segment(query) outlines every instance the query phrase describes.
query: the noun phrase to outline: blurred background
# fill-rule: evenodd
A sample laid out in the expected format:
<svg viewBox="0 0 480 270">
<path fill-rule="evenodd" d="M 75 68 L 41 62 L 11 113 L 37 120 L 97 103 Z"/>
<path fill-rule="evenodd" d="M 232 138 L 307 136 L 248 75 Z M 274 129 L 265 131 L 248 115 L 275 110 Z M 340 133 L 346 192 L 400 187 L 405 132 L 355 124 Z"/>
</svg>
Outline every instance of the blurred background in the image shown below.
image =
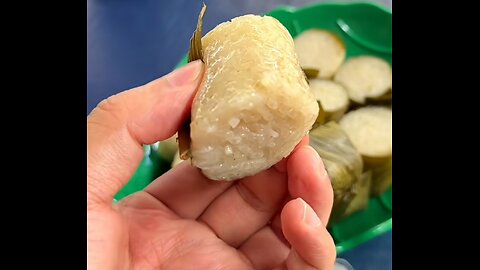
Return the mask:
<svg viewBox="0 0 480 270">
<path fill-rule="evenodd" d="M 124 90 L 141 85 L 169 73 L 187 52 L 192 33 L 195 28 L 202 1 L 190 0 L 87 0 L 87 114 L 103 99 Z M 237 16 L 249 13 L 256 14 L 263 14 L 279 6 L 292 6 L 296 7 L 321 2 L 359 2 L 357 1 L 322 1 L 300 0 L 204 0 L 208 7 L 203 26 L 204 34 L 220 23 Z M 387 270 L 392 268 L 392 234 L 390 232 L 383 235 L 339 256 L 349 261 L 356 270 L 374 270 L 378 269 Z M 368 2 L 374 2 L 391 9 L 392 5 L 392 0 L 377 0 Z"/>
</svg>

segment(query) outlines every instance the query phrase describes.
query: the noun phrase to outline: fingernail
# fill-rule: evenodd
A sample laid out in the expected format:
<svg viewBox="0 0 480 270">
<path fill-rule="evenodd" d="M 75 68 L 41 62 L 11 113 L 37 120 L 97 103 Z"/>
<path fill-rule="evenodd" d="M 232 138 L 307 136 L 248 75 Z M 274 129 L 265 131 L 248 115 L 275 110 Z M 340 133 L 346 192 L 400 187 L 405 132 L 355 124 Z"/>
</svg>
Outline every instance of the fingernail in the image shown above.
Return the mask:
<svg viewBox="0 0 480 270">
<path fill-rule="evenodd" d="M 312 147 L 311 146 L 307 146 L 305 147 L 309 148 L 312 153 L 312 158 L 316 165 L 316 168 L 319 168 L 321 175 L 321 177 L 328 177 L 328 174 L 325 167 L 323 162 L 317 151 Z"/>
<path fill-rule="evenodd" d="M 315 160 L 317 162 L 321 162 L 321 161 L 320 157 L 318 153 L 314 148 L 309 145 L 305 146 L 307 148 L 312 152 L 312 156 L 313 160 Z"/>
<path fill-rule="evenodd" d="M 185 66 L 174 71 L 170 73 L 165 77 L 168 83 L 173 87 L 178 87 L 189 84 L 195 81 L 199 78 L 204 66 L 203 62 L 201 60 L 197 60 L 190 63 Z"/>
<path fill-rule="evenodd" d="M 314 211 L 305 201 L 301 200 L 304 208 L 303 219 L 303 220 L 306 224 L 311 226 L 313 227 L 317 227 L 321 225 L 322 224 L 320 219 Z"/>
</svg>

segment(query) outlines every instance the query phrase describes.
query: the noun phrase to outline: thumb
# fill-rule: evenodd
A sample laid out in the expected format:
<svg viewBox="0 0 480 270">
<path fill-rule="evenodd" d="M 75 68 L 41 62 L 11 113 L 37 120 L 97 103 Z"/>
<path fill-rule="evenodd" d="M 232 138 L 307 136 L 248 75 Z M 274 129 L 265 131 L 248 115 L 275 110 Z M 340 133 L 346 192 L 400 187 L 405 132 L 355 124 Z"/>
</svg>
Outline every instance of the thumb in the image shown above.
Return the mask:
<svg viewBox="0 0 480 270">
<path fill-rule="evenodd" d="M 87 200 L 89 204 L 105 203 L 110 205 L 114 196 L 130 179 L 139 165 L 143 157 L 143 144 L 149 144 L 169 138 L 179 129 L 181 124 L 189 117 L 192 100 L 203 76 L 203 65 L 201 61 L 195 61 L 180 69 L 174 71 L 161 78 L 144 85 L 113 96 L 101 102 L 91 113 L 87 118 Z"/>
</svg>

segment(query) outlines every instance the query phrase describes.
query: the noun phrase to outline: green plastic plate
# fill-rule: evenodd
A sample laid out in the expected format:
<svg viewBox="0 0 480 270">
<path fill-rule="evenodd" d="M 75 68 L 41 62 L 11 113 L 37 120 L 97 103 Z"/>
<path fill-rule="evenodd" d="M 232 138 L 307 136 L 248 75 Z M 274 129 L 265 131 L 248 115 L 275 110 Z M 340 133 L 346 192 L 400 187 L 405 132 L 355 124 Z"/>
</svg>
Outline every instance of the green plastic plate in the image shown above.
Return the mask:
<svg viewBox="0 0 480 270">
<path fill-rule="evenodd" d="M 359 55 L 373 55 L 383 59 L 391 64 L 392 56 L 392 13 L 384 7 L 370 3 L 321 3 L 297 9 L 288 7 L 281 7 L 267 13 L 279 20 L 288 30 L 293 37 L 308 29 L 319 28 L 334 32 L 342 39 L 346 46 L 347 52 L 347 58 Z M 330 231 L 335 241 L 338 255 L 345 252 L 392 229 L 392 190 L 391 188 L 380 196 L 370 199 L 368 208 L 354 214 L 333 226 Z"/>
<path fill-rule="evenodd" d="M 313 28 L 319 28 L 336 33 L 343 41 L 347 49 L 347 58 L 359 55 L 372 55 L 382 58 L 391 64 L 392 56 L 392 12 L 382 6 L 365 2 L 355 3 L 321 3 L 299 8 L 294 8 L 286 6 L 277 8 L 266 14 L 278 19 L 288 30 L 294 38 L 303 31 Z M 391 188 L 379 197 L 370 199 L 368 208 L 356 213 L 334 225 L 330 230 L 336 244 L 338 254 L 345 252 L 392 229 L 392 190 Z M 180 67 L 188 63 L 185 56 L 176 67 Z"/>
<path fill-rule="evenodd" d="M 273 10 L 266 14 L 278 19 L 288 30 L 293 37 L 308 29 L 319 28 L 334 32 L 343 40 L 347 49 L 347 58 L 358 55 L 372 55 L 382 58 L 391 64 L 392 54 L 392 15 L 391 11 L 372 3 L 321 3 L 300 8 L 282 7 Z M 370 199 L 368 208 L 356 213 L 334 225 L 330 230 L 336 244 L 338 254 L 345 252 L 392 229 L 392 190 L 391 188 L 379 197 Z M 160 157 L 152 159 L 151 154 L 157 151 L 151 151 L 144 161 L 132 180 L 116 199 L 123 197 L 129 194 L 142 189 L 158 175 L 158 168 L 152 160 L 162 161 Z M 188 62 L 185 56 L 178 64 L 176 68 L 183 66 Z"/>
<path fill-rule="evenodd" d="M 168 161 L 159 154 L 158 148 L 160 147 L 159 143 L 151 145 L 144 145 L 144 157 L 139 167 L 135 173 L 126 185 L 116 194 L 114 198 L 114 203 L 129 195 L 143 189 L 155 179 L 159 176 L 165 172 L 170 169 L 171 162 Z"/>
</svg>

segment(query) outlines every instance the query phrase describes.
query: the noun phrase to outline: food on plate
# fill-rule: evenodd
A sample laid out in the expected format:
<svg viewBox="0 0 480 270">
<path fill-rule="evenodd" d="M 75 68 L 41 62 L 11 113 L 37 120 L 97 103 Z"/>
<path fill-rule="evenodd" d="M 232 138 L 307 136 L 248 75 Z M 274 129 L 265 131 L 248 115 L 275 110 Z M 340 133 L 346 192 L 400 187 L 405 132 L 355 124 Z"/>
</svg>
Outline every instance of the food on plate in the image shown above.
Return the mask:
<svg viewBox="0 0 480 270">
<path fill-rule="evenodd" d="M 389 160 L 382 165 L 372 169 L 372 178 L 371 195 L 374 196 L 378 196 L 385 192 L 388 188 L 392 186 L 392 159 L 390 158 Z"/>
<path fill-rule="evenodd" d="M 390 66 L 387 62 L 380 58 L 372 56 L 357 56 L 349 59 L 342 65 L 334 76 L 334 80 L 344 86 L 351 100 L 360 104 L 365 104 L 367 97 L 371 100 L 390 98 L 392 93 L 388 94 L 392 87 L 392 71 Z"/>
<path fill-rule="evenodd" d="M 355 147 L 359 151 L 362 156 L 364 163 L 367 168 L 376 167 L 383 164 L 388 161 L 392 154 L 392 111 L 388 108 L 380 106 L 369 106 L 367 107 L 363 107 L 348 113 L 341 119 L 339 123 L 342 129 L 345 131 Z"/>
<path fill-rule="evenodd" d="M 320 79 L 310 79 L 310 88 L 312 92 L 315 97 L 321 104 L 323 111 L 324 109 L 325 122 L 334 121 L 339 121 L 344 114 L 347 110 L 349 105 L 349 98 L 343 86 L 339 84 L 332 81 Z"/>
<path fill-rule="evenodd" d="M 362 175 L 363 165 L 362 158 L 346 134 L 336 122 L 331 121 L 314 129 L 310 133 L 310 145 L 317 151 L 323 162 L 333 187 L 334 195 L 334 203 L 331 218 L 331 222 L 335 222 L 344 216 L 347 208 L 356 194 L 355 189 L 356 184 L 360 181 Z"/>
<path fill-rule="evenodd" d="M 308 70 L 307 76 L 312 77 L 317 77 L 326 79 L 331 78 L 344 61 L 346 54 L 346 49 L 342 40 L 335 33 L 320 29 L 310 29 L 301 33 L 294 39 L 296 51 L 301 65 L 304 70 Z M 317 74 L 315 75 L 315 70 Z"/>
</svg>

